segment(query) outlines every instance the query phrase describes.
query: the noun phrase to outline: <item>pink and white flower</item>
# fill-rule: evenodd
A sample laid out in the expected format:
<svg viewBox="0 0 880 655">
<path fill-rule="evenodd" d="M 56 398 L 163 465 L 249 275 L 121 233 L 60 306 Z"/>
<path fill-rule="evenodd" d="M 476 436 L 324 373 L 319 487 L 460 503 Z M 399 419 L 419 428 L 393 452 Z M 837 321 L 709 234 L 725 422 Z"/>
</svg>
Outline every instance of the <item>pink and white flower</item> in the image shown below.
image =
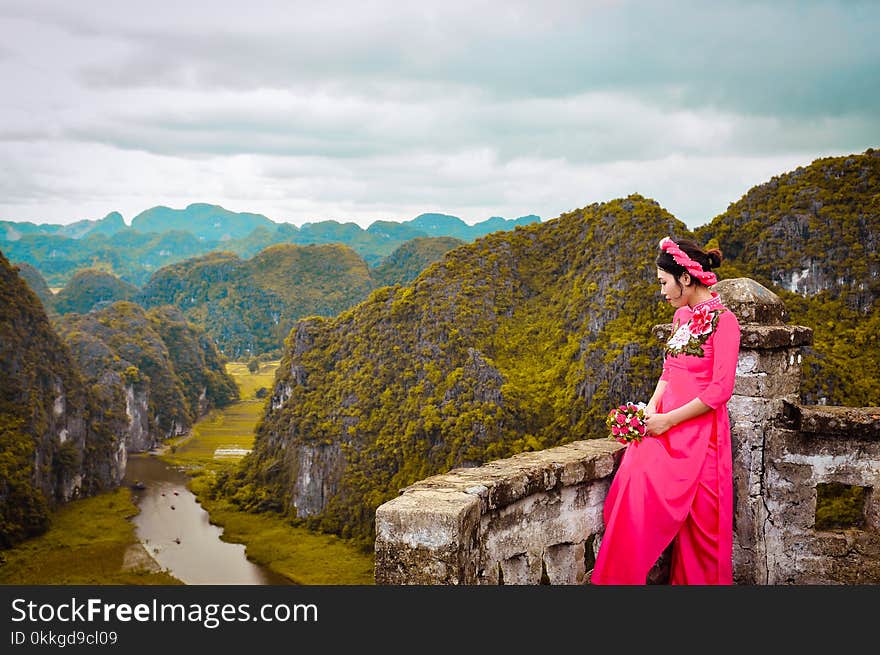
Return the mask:
<svg viewBox="0 0 880 655">
<path fill-rule="evenodd" d="M 714 315 L 709 309 L 707 305 L 698 308 L 694 311 L 688 324 L 690 334 L 696 337 L 699 337 L 712 331 L 712 326 Z"/>
</svg>

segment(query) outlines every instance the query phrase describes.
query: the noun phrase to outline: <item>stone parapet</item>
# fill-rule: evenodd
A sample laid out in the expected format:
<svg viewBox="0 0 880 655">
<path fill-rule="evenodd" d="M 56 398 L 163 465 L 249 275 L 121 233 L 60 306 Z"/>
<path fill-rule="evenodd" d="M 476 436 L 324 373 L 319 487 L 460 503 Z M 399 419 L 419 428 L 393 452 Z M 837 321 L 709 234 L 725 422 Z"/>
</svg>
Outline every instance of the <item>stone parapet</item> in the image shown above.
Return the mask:
<svg viewBox="0 0 880 655">
<path fill-rule="evenodd" d="M 870 407 L 858 408 L 834 406 L 806 406 L 785 402 L 783 409 L 786 426 L 805 434 L 819 434 L 829 437 L 853 438 L 855 436 L 862 440 L 880 440 L 880 407 Z"/>
<path fill-rule="evenodd" d="M 376 551 L 375 576 L 377 584 L 539 584 L 542 579 L 554 584 L 583 583 L 592 551 L 593 539 L 602 529 L 601 507 L 623 446 L 606 438 L 571 443 L 541 451 L 525 453 L 472 468 L 461 468 L 431 477 L 403 489 L 398 497 L 380 506 L 376 513 Z"/>
</svg>

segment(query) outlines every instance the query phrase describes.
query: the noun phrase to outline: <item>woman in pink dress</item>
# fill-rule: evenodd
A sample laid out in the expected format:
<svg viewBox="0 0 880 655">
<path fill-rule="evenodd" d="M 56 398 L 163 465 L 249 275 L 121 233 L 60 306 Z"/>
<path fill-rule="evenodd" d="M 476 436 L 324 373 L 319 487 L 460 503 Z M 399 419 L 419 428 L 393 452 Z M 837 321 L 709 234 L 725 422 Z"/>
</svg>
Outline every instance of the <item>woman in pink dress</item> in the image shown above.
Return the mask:
<svg viewBox="0 0 880 655">
<path fill-rule="evenodd" d="M 645 584 L 648 573 L 669 544 L 673 544 L 670 571 L 670 584 L 732 584 L 733 495 L 730 426 L 726 403 L 732 395 L 740 342 L 740 327 L 735 315 L 722 304 L 717 293 L 708 289 L 718 281 L 711 269 L 719 265 L 722 258 L 720 250 L 704 251 L 691 240 L 674 241 L 667 236 L 660 243 L 661 252 L 656 261 L 661 293 L 675 309 L 672 334 L 667 343 L 663 371 L 645 411 L 648 437 L 628 444 L 604 505 L 605 530 L 591 578 L 591 584 Z"/>
</svg>

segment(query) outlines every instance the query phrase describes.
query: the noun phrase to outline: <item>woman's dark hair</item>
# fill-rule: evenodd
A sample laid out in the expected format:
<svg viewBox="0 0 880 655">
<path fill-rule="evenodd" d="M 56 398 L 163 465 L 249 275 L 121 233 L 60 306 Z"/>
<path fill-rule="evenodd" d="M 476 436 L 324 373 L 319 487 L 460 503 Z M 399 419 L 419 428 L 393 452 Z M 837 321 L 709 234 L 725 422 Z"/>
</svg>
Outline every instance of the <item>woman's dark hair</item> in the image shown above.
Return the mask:
<svg viewBox="0 0 880 655">
<path fill-rule="evenodd" d="M 695 241 L 688 239 L 675 240 L 675 242 L 691 259 L 699 263 L 704 271 L 709 271 L 719 266 L 723 259 L 722 252 L 718 249 L 703 250 Z M 657 267 L 673 275 L 680 288 L 679 278 L 683 273 L 688 272 L 686 268 L 678 264 L 667 251 L 661 251 L 656 260 Z M 691 280 L 693 284 L 705 286 L 699 279 L 691 275 Z"/>
</svg>

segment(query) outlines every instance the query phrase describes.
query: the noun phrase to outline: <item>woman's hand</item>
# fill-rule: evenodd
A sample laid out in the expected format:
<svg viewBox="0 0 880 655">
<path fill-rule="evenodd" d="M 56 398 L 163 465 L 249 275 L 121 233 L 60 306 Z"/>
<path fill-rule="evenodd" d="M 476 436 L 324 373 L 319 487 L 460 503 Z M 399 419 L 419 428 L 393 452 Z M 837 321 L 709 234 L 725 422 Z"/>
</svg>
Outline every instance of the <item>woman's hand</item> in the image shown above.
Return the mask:
<svg viewBox="0 0 880 655">
<path fill-rule="evenodd" d="M 656 412 L 656 404 L 652 402 L 649 402 L 643 411 L 643 413 L 646 418 L 655 414 Z"/>
<path fill-rule="evenodd" d="M 674 423 L 669 414 L 663 413 L 652 413 L 647 415 L 645 422 L 648 434 L 652 436 L 657 436 L 665 432 L 674 426 Z"/>
</svg>

